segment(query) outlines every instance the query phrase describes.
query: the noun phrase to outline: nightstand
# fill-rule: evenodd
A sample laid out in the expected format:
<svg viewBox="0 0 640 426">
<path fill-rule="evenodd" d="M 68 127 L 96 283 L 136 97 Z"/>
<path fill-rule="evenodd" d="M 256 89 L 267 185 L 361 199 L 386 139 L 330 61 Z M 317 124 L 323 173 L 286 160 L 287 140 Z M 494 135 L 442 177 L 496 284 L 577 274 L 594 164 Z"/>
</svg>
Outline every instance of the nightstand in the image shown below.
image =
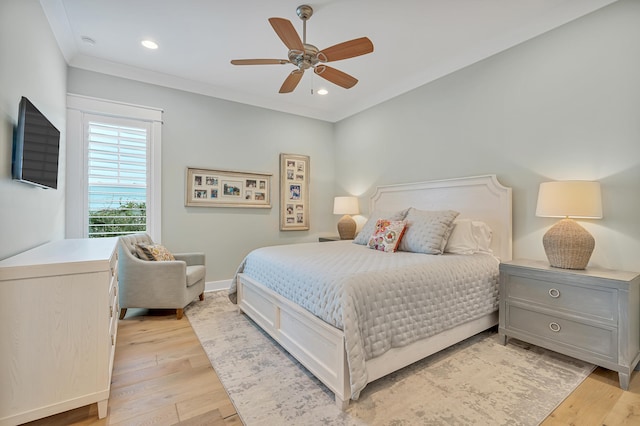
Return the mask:
<svg viewBox="0 0 640 426">
<path fill-rule="evenodd" d="M 338 236 L 334 236 L 336 237 L 319 237 L 318 241 L 321 242 L 339 241 L 341 241 L 340 237 Z"/>
<path fill-rule="evenodd" d="M 640 362 L 640 273 L 593 268 L 582 270 L 570 270 L 551 267 L 546 262 L 526 260 L 516 260 L 500 264 L 500 292 L 499 333 L 502 344 L 507 344 L 507 338 L 511 337 L 610 369 L 618 372 L 620 387 L 627 391 L 631 372 Z"/>
</svg>

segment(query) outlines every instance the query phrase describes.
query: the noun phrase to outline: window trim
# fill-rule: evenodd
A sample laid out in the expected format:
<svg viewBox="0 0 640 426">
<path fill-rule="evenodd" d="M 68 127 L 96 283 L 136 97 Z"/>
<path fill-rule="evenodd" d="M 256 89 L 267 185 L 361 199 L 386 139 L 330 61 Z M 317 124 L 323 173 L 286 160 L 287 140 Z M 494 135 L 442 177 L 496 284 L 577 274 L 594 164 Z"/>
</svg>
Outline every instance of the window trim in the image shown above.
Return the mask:
<svg viewBox="0 0 640 426">
<path fill-rule="evenodd" d="M 149 123 L 149 164 L 148 173 L 149 181 L 153 183 L 147 194 L 147 232 L 154 241 L 161 242 L 161 149 L 162 109 L 119 102 L 73 94 L 67 94 L 67 131 L 66 178 L 66 238 L 88 238 L 88 213 L 87 162 L 88 156 L 84 123 L 87 115 L 108 117 L 141 121 Z"/>
</svg>

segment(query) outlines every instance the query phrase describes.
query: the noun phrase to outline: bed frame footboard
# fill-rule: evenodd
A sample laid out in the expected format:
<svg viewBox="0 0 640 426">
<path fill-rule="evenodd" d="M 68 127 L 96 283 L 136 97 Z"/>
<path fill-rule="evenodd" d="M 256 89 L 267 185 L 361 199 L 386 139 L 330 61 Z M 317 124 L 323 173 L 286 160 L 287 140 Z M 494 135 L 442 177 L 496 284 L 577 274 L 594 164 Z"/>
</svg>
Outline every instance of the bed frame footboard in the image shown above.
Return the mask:
<svg viewBox="0 0 640 426">
<path fill-rule="evenodd" d="M 343 332 L 318 319 L 307 311 L 243 274 L 239 274 L 237 284 L 238 308 L 254 321 L 334 393 L 336 405 L 342 410 L 346 409 L 349 403 L 351 393 Z"/>
<path fill-rule="evenodd" d="M 253 320 L 335 394 L 335 403 L 342 411 L 348 407 L 351 395 L 348 366 L 343 332 L 319 319 L 304 309 L 243 274 L 239 274 L 237 293 L 238 308 Z M 367 361 L 366 369 L 369 383 L 496 325 L 498 321 L 497 311 L 475 320 L 462 324 L 438 334 L 400 348 L 394 348 L 377 358 Z"/>
</svg>

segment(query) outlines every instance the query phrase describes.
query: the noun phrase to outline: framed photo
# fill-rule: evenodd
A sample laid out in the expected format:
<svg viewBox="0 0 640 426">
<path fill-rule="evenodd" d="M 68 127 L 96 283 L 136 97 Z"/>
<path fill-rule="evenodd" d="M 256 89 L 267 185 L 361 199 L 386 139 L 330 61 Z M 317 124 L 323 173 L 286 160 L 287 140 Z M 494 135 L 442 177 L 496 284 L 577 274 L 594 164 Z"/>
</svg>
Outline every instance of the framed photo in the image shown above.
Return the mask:
<svg viewBox="0 0 640 426">
<path fill-rule="evenodd" d="M 290 154 L 280 154 L 280 230 L 284 231 L 293 230 L 309 230 L 309 193 L 310 171 L 310 160 L 309 156 Z"/>
<path fill-rule="evenodd" d="M 186 191 L 185 206 L 215 207 L 237 207 L 260 208 L 271 208 L 270 196 L 271 182 L 271 174 L 218 170 L 187 168 L 186 181 Z"/>
</svg>

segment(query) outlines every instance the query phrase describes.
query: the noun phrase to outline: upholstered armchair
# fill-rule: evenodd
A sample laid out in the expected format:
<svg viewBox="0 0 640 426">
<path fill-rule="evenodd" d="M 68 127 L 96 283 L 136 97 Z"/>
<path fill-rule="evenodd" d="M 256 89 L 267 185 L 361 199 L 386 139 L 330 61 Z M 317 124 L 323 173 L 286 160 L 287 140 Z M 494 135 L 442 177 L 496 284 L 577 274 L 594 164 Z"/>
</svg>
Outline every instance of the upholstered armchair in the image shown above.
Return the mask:
<svg viewBox="0 0 640 426">
<path fill-rule="evenodd" d="M 123 236 L 119 238 L 118 247 L 118 259 L 120 319 L 123 319 L 128 308 L 169 309 L 176 309 L 176 316 L 178 320 L 182 318 L 184 308 L 198 296 L 200 300 L 204 300 L 205 274 L 205 255 L 201 253 L 170 253 L 162 250 L 163 246 L 155 245 L 149 235 L 143 233 Z M 172 256 L 175 260 L 147 260 L 147 258 L 158 258 L 158 250 L 160 255 L 170 259 Z"/>
</svg>

